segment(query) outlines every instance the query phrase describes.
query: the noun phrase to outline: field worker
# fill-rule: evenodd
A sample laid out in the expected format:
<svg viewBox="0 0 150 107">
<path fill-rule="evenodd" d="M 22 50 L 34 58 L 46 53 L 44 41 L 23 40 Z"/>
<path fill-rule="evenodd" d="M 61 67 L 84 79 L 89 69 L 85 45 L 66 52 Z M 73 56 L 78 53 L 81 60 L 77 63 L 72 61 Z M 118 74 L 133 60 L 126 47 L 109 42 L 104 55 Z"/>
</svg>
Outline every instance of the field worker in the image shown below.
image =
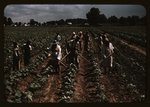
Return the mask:
<svg viewBox="0 0 150 107">
<path fill-rule="evenodd" d="M 79 50 L 80 46 L 79 41 L 80 38 L 78 36 L 75 38 L 73 38 L 67 42 L 67 47 L 66 51 L 68 52 L 66 52 L 68 55 L 67 59 L 68 57 L 68 63 L 71 64 L 69 63 L 74 63 L 77 67 L 78 69 L 79 67 L 79 57 L 78 53 L 79 55 Z"/>
<path fill-rule="evenodd" d="M 23 45 L 23 49 L 24 61 L 24 65 L 26 66 L 30 64 L 31 60 L 31 52 L 32 50 L 31 41 L 27 40 L 26 44 Z"/>
<path fill-rule="evenodd" d="M 66 38 L 66 54 L 68 54 L 67 58 L 66 56 L 66 61 L 69 63 L 71 63 L 70 56 L 72 55 L 69 54 L 71 50 L 71 48 L 73 44 L 72 43 L 77 37 L 76 33 L 74 32 L 73 31 L 71 37 L 69 41 L 68 42 Z"/>
<path fill-rule="evenodd" d="M 57 73 L 59 73 L 60 69 L 59 62 L 61 59 L 62 58 L 61 47 L 57 41 L 55 40 L 54 40 L 50 49 L 50 56 L 49 54 L 50 58 L 50 59 L 47 66 L 46 67 L 50 65 L 52 65 Z"/>
<path fill-rule="evenodd" d="M 18 42 L 13 42 L 13 70 L 20 70 L 20 52 L 19 47 L 17 43 Z"/>
<path fill-rule="evenodd" d="M 87 31 L 83 36 L 84 46 L 84 51 L 88 51 L 88 47 L 89 43 L 88 45 L 89 41 L 89 35 Z"/>
<path fill-rule="evenodd" d="M 71 39 L 75 39 L 77 36 L 75 32 L 72 32 L 72 36 Z"/>
<path fill-rule="evenodd" d="M 107 37 L 105 39 L 104 37 L 103 44 L 103 54 L 102 52 L 103 56 L 103 60 L 105 60 L 103 62 L 104 72 L 107 73 L 109 72 L 109 69 L 110 71 L 113 65 L 113 56 L 111 55 L 115 52 L 113 50 L 114 48 L 112 44 L 113 43 L 110 43 Z"/>
<path fill-rule="evenodd" d="M 109 41 L 109 48 L 110 48 L 112 52 L 114 52 L 113 49 L 114 51 L 114 46 L 112 44 L 109 40 L 107 36 L 107 33 L 105 33 L 103 38 L 101 38 L 105 41 Z"/>
<path fill-rule="evenodd" d="M 106 37 L 107 39 L 107 34 L 105 33 L 103 33 L 102 36 L 103 41 L 105 41 Z"/>
<path fill-rule="evenodd" d="M 83 44 L 83 32 L 81 30 L 78 34 L 80 47 L 80 50 L 82 50 Z"/>
<path fill-rule="evenodd" d="M 56 33 L 56 35 L 54 39 L 58 41 L 56 42 L 60 42 L 62 38 L 61 37 L 59 33 Z"/>
</svg>

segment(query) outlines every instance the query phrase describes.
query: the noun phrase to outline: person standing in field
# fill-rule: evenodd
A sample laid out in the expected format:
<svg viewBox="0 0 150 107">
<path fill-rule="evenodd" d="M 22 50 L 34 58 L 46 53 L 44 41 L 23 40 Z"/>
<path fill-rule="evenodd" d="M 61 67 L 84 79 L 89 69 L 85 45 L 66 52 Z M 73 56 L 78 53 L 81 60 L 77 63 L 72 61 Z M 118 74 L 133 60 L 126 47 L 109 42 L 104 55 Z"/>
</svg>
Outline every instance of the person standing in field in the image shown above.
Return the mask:
<svg viewBox="0 0 150 107">
<path fill-rule="evenodd" d="M 110 71 L 113 66 L 113 56 L 114 50 L 113 52 L 114 48 L 112 44 L 108 39 L 105 34 L 103 37 L 103 44 L 102 51 L 103 59 L 102 57 L 103 61 L 102 64 L 104 68 L 104 72 L 107 73 Z"/>
<path fill-rule="evenodd" d="M 74 63 L 77 67 L 78 69 L 79 67 L 79 54 L 78 56 L 80 49 L 80 43 L 79 42 L 80 38 L 74 33 L 76 32 L 73 32 L 71 40 L 68 41 L 66 47 L 67 45 L 66 50 L 66 52 L 68 55 L 67 59 L 68 57 L 68 60 L 67 60 L 69 64 L 72 63 Z"/>
<path fill-rule="evenodd" d="M 72 46 L 71 42 L 73 42 L 73 41 L 77 36 L 75 32 L 72 32 L 72 34 L 70 38 L 65 40 L 65 45 L 66 47 L 65 52 L 67 56 L 66 58 L 66 62 L 71 63 L 70 60 L 71 58 L 69 57 L 71 57 L 69 53 L 71 52 L 71 48 Z"/>
<path fill-rule="evenodd" d="M 81 30 L 78 34 L 79 41 L 80 49 L 81 51 L 83 47 L 83 32 Z"/>
<path fill-rule="evenodd" d="M 61 47 L 57 41 L 55 40 L 54 40 L 51 46 L 50 51 L 50 55 L 49 53 L 50 59 L 47 65 L 45 66 L 48 67 L 50 65 L 52 65 L 57 73 L 61 72 L 60 71 L 60 67 L 59 62 L 61 59 L 62 58 Z"/>
<path fill-rule="evenodd" d="M 23 45 L 23 52 L 24 62 L 24 66 L 26 66 L 30 64 L 31 60 L 31 53 L 32 49 L 31 42 L 29 40 L 26 42 L 27 43 Z"/>
<path fill-rule="evenodd" d="M 13 42 L 13 70 L 20 70 L 20 50 L 18 45 L 17 42 Z"/>
</svg>

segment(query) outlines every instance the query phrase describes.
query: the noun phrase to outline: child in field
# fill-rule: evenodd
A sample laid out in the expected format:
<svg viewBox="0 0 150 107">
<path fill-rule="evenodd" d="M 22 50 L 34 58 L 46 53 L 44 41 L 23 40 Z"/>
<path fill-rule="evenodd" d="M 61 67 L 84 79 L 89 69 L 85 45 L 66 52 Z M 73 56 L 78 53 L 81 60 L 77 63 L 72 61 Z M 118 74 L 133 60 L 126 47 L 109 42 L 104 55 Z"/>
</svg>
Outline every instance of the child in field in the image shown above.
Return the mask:
<svg viewBox="0 0 150 107">
<path fill-rule="evenodd" d="M 18 42 L 13 42 L 13 70 L 20 70 L 20 52 L 19 47 L 17 43 Z"/>
<path fill-rule="evenodd" d="M 49 56 L 51 57 L 46 67 L 50 65 L 52 65 L 55 69 L 56 72 L 59 72 L 60 70 L 59 62 L 61 59 L 62 58 L 61 47 L 57 41 L 55 39 L 55 42 L 54 40 L 50 49 L 51 52 L 50 52 Z"/>
<path fill-rule="evenodd" d="M 25 67 L 26 66 L 30 64 L 31 57 L 31 53 L 32 49 L 31 42 L 29 40 L 25 43 L 27 44 L 24 44 L 23 48 L 24 62 Z"/>
</svg>

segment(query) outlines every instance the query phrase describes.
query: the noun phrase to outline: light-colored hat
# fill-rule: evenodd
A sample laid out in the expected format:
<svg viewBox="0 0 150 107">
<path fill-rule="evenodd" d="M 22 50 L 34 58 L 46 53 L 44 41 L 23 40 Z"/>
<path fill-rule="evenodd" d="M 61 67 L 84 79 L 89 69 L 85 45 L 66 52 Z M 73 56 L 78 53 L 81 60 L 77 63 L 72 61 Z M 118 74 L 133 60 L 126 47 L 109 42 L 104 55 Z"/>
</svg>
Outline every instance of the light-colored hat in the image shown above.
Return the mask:
<svg viewBox="0 0 150 107">
<path fill-rule="evenodd" d="M 78 33 L 82 34 L 84 32 L 81 31 Z"/>
<path fill-rule="evenodd" d="M 77 33 L 74 32 L 71 34 L 75 35 Z"/>
</svg>

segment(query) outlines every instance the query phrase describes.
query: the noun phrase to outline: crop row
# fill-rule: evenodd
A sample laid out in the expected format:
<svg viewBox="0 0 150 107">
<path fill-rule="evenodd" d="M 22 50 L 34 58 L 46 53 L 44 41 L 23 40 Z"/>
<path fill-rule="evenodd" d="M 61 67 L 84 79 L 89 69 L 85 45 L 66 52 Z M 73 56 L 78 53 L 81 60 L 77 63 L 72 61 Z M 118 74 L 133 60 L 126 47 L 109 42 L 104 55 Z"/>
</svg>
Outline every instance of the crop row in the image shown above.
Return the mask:
<svg viewBox="0 0 150 107">
<path fill-rule="evenodd" d="M 64 72 L 62 76 L 62 82 L 60 90 L 58 94 L 59 96 L 58 102 L 64 102 L 69 103 L 71 100 L 72 95 L 73 97 L 74 91 L 74 86 L 75 78 L 77 71 L 77 67 L 72 63 L 68 66 L 70 67 L 67 67 L 64 71 Z"/>
<path fill-rule="evenodd" d="M 119 38 L 127 41 L 132 44 L 133 43 L 137 45 L 139 45 L 143 47 L 146 47 L 146 38 L 142 36 L 139 36 L 137 35 L 124 32 L 107 32 L 110 34 L 115 36 Z M 105 30 L 104 32 L 106 32 Z"/>
<path fill-rule="evenodd" d="M 113 62 L 113 66 L 111 71 L 109 71 L 111 74 L 116 75 L 116 76 L 118 80 L 118 84 L 126 90 L 128 90 L 129 93 L 128 94 L 132 100 L 133 101 L 139 101 L 144 100 L 145 96 L 145 61 L 145 56 L 132 49 L 126 45 L 121 43 L 120 39 L 119 39 L 114 36 L 110 34 L 109 33 L 108 37 L 113 44 L 115 48 L 114 51 L 113 57 L 114 61 Z M 94 31 L 93 33 L 93 37 L 96 38 L 100 31 Z M 125 101 L 121 97 L 119 101 L 120 102 Z M 119 93 L 122 94 L 124 93 Z"/>
<path fill-rule="evenodd" d="M 86 86 L 88 96 L 87 101 L 90 102 L 106 102 L 107 100 L 107 99 L 104 93 L 103 85 L 101 83 L 100 76 L 102 72 L 102 71 L 99 66 L 98 62 L 96 61 L 96 57 L 94 55 L 92 51 L 89 51 L 86 57 L 90 60 L 88 61 L 91 62 L 89 66 L 90 66 L 87 71 L 87 73 L 85 75 L 87 85 Z"/>
<path fill-rule="evenodd" d="M 145 68 L 145 56 L 141 54 L 124 44 L 118 39 L 111 34 L 108 35 L 109 38 L 112 42 L 115 48 L 113 58 L 114 56 L 114 63 L 113 61 L 114 67 L 112 68 L 114 73 L 121 76 L 119 76 L 119 77 L 121 81 L 120 82 L 126 89 L 130 91 L 130 95 L 128 96 L 136 97 L 136 98 L 132 100 L 139 101 L 144 100 L 145 92 L 145 73 L 146 75 Z M 121 100 L 120 101 L 121 103 Z"/>
<path fill-rule="evenodd" d="M 6 91 L 6 95 L 8 95 L 7 101 L 10 102 L 16 102 L 21 103 L 22 101 L 21 97 L 23 93 L 24 94 L 24 92 L 22 92 L 22 91 L 18 89 L 17 85 L 18 85 L 17 83 L 24 78 L 31 74 L 36 70 L 37 66 L 39 66 L 47 57 L 47 53 L 45 52 L 37 56 L 33 62 L 31 64 L 24 68 L 20 70 L 16 71 L 12 71 L 6 75 L 5 76 L 5 81 Z M 40 74 L 36 74 L 38 75 L 34 78 L 41 80 L 39 81 L 45 81 L 42 79 L 38 79 L 40 78 Z M 32 83 L 30 86 L 31 91 L 34 85 Z M 43 71 L 42 73 L 44 73 Z M 34 81 L 36 81 L 35 79 Z M 21 92 L 22 94 L 20 94 Z"/>
<path fill-rule="evenodd" d="M 146 36 L 145 32 L 140 33 L 134 32 L 126 32 L 128 31 L 124 32 L 126 31 L 117 30 L 113 30 L 113 28 L 111 29 L 103 29 L 99 30 L 97 27 L 96 29 L 94 28 L 91 29 L 96 32 L 99 31 L 97 32 L 101 31 L 102 32 L 106 32 L 121 39 L 125 40 L 131 44 L 135 44 L 139 46 L 139 45 L 144 48 L 146 47 Z"/>
<path fill-rule="evenodd" d="M 123 79 L 127 82 L 126 87 L 130 90 L 132 94 L 137 95 L 136 98 L 136 100 L 144 100 L 143 97 L 145 94 L 145 73 L 146 75 L 145 68 L 145 57 L 141 55 L 125 45 L 116 45 L 117 47 L 115 51 L 114 58 L 115 62 L 119 62 L 117 64 L 117 66 L 122 69 L 120 69 L 120 74 L 122 78 Z"/>
</svg>

